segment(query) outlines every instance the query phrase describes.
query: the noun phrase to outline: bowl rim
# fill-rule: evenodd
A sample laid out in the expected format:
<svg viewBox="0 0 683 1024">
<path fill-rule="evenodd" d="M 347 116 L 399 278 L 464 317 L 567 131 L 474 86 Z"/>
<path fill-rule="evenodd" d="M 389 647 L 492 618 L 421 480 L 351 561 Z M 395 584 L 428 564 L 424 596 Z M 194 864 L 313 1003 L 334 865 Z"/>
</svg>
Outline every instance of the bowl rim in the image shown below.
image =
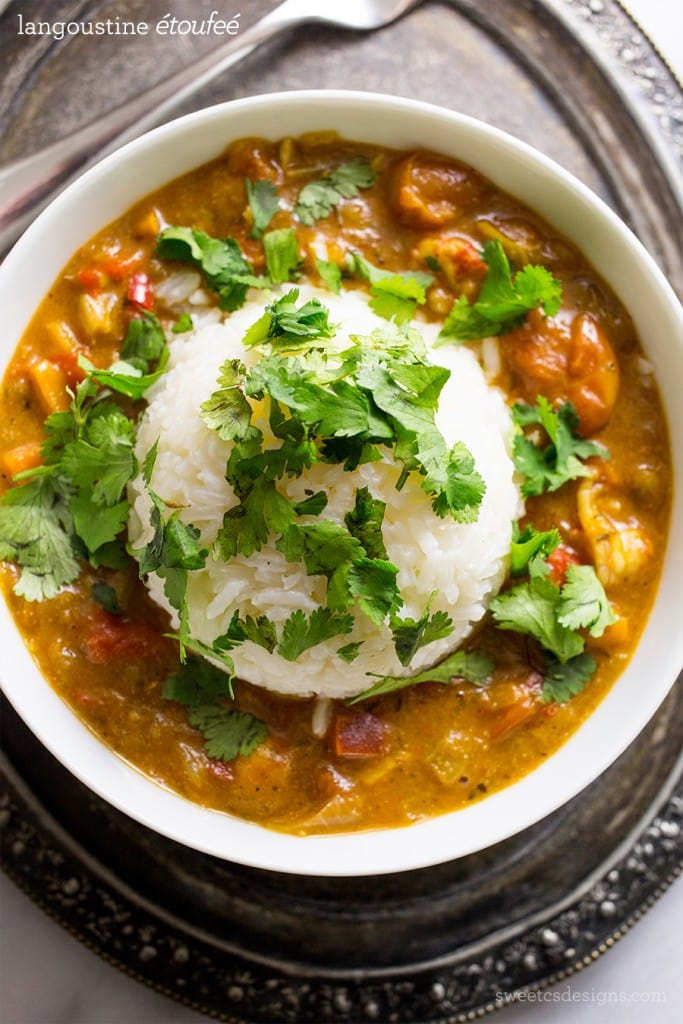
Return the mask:
<svg viewBox="0 0 683 1024">
<path fill-rule="evenodd" d="M 343 876 L 378 875 L 423 868 L 476 852 L 511 837 L 557 810 L 597 778 L 625 750 L 651 718 L 674 683 L 683 662 L 683 632 L 676 628 L 675 608 L 683 605 L 683 573 L 674 573 L 674 557 L 668 557 L 649 622 L 628 667 L 589 717 L 547 761 L 513 784 L 471 806 L 401 828 L 304 837 L 281 833 L 195 804 L 163 788 L 104 746 L 46 682 L 21 639 L 5 601 L 0 601 L 0 681 L 11 704 L 45 747 L 90 790 L 146 827 L 201 852 L 262 869 L 306 875 Z M 672 399 L 683 384 L 683 311 L 665 277 L 638 240 L 609 207 L 576 178 L 539 151 L 499 129 L 463 114 L 421 101 L 352 90 L 309 90 L 261 95 L 222 103 L 185 115 L 135 139 L 88 170 L 51 203 L 21 237 L 0 268 L 0 295 L 12 308 L 10 327 L 0 345 L 0 372 L 13 350 L 37 303 L 17 286 L 27 268 L 34 267 L 40 283 L 31 288 L 41 299 L 76 247 L 62 241 L 58 227 L 84 200 L 91 201 L 106 186 L 117 195 L 133 187 L 150 155 L 169 150 L 169 143 L 258 115 L 261 124 L 272 124 L 271 137 L 299 133 L 288 125 L 333 120 L 333 127 L 380 120 L 371 141 L 391 135 L 432 139 L 415 144 L 450 154 L 481 168 L 494 153 L 504 153 L 507 178 L 538 185 L 538 201 L 527 203 L 556 225 L 544 208 L 562 201 L 566 221 L 581 217 L 587 237 L 606 257 L 611 249 L 617 268 L 596 267 L 619 294 L 619 278 L 634 274 L 645 297 L 631 296 L 639 312 L 625 299 L 641 334 L 654 297 L 660 326 L 668 331 L 674 367 L 663 377 L 667 356 L 663 347 L 653 354 L 668 420 L 674 456 L 676 437 L 683 437 L 683 411 Z M 680 460 L 675 479 L 673 522 L 682 521 L 680 485 L 683 469 Z M 83 242 L 124 211 L 118 209 L 84 230 Z M 214 156 L 242 131 L 219 132 Z M 482 173 L 516 196 L 520 190 L 501 183 L 489 168 Z M 366 132 L 342 132 L 346 137 L 370 142 Z M 479 164 L 459 154 L 483 150 Z M 659 667 L 655 680 L 648 664 L 656 654 Z M 204 155 L 187 163 L 188 170 L 211 158 Z M 137 195 L 137 199 L 160 186 L 148 183 Z M 623 693 L 640 696 L 636 709 L 629 703 Z M 676 554 L 683 566 L 683 542 L 677 540 Z M 641 704 L 640 675 L 649 682 Z M 47 256 L 37 265 L 32 253 L 44 250 Z M 176 171 L 159 179 L 160 185 L 184 172 Z M 573 233 L 560 225 L 560 231 L 571 238 Z"/>
</svg>

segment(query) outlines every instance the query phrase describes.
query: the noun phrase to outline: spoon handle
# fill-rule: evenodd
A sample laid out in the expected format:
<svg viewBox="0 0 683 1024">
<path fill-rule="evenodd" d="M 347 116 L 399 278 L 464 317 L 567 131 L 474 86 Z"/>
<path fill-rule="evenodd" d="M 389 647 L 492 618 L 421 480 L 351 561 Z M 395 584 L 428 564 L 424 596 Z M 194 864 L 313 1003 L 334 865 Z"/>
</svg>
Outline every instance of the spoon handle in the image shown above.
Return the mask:
<svg viewBox="0 0 683 1024">
<path fill-rule="evenodd" d="M 187 98 L 220 73 L 242 59 L 264 42 L 303 19 L 300 4 L 286 0 L 255 24 L 192 64 L 64 138 L 24 158 L 12 162 L 0 170 L 0 253 L 5 252 L 52 197 L 89 165 L 162 121 Z"/>
</svg>

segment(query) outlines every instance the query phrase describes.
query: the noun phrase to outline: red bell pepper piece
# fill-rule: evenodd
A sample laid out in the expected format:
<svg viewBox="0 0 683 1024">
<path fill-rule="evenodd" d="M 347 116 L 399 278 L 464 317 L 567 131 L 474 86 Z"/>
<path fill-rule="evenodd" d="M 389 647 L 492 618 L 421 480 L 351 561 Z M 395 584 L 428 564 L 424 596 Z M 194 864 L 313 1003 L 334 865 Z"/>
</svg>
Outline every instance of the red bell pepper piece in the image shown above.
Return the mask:
<svg viewBox="0 0 683 1024">
<path fill-rule="evenodd" d="M 143 272 L 138 272 L 131 276 L 128 282 L 127 296 L 129 301 L 144 309 L 151 311 L 154 307 L 154 294 L 153 287 L 149 279 L 148 275 Z"/>
</svg>

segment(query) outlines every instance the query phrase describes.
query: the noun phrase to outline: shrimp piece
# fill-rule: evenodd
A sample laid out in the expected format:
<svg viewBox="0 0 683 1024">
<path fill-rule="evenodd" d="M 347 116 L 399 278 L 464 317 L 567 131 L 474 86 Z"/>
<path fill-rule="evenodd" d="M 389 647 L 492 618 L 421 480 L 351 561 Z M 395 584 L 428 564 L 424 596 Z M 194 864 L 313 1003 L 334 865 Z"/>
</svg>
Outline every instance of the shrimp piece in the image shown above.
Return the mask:
<svg viewBox="0 0 683 1024">
<path fill-rule="evenodd" d="M 635 575 L 644 567 L 651 555 L 652 550 L 651 543 L 640 521 L 634 514 L 630 500 L 620 487 L 596 476 L 583 479 L 578 489 L 577 500 L 580 521 L 591 549 L 597 573 L 604 586 L 610 586 Z"/>
<path fill-rule="evenodd" d="M 428 152 L 418 151 L 410 155 L 397 166 L 394 179 L 394 206 L 400 220 L 409 226 L 418 229 L 431 229 L 452 223 L 464 209 L 474 201 L 481 187 L 474 172 L 452 161 Z"/>
<path fill-rule="evenodd" d="M 538 394 L 542 394 L 552 402 L 571 401 L 578 414 L 582 434 L 588 437 L 607 425 L 619 391 L 619 370 L 613 347 L 606 333 L 590 314 L 580 314 L 573 319 L 569 328 L 560 321 L 543 317 L 538 309 L 530 313 L 524 326 L 506 336 L 503 351 L 505 360 L 526 400 L 535 401 Z"/>
</svg>

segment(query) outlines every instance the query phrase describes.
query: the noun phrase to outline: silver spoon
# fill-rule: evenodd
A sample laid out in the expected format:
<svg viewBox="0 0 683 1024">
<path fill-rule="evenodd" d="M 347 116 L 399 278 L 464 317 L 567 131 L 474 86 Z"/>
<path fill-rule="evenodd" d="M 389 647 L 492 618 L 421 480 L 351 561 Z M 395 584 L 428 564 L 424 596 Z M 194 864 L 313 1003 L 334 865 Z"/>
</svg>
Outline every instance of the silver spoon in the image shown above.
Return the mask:
<svg viewBox="0 0 683 1024">
<path fill-rule="evenodd" d="M 422 0 L 324 0 L 286 0 L 255 24 L 191 65 L 64 138 L 27 157 L 11 162 L 0 170 L 0 253 L 4 252 L 49 201 L 85 167 L 161 122 L 186 99 L 223 71 L 245 57 L 257 47 L 279 33 L 304 23 L 326 24 L 361 31 L 369 31 L 389 24 Z"/>
</svg>

